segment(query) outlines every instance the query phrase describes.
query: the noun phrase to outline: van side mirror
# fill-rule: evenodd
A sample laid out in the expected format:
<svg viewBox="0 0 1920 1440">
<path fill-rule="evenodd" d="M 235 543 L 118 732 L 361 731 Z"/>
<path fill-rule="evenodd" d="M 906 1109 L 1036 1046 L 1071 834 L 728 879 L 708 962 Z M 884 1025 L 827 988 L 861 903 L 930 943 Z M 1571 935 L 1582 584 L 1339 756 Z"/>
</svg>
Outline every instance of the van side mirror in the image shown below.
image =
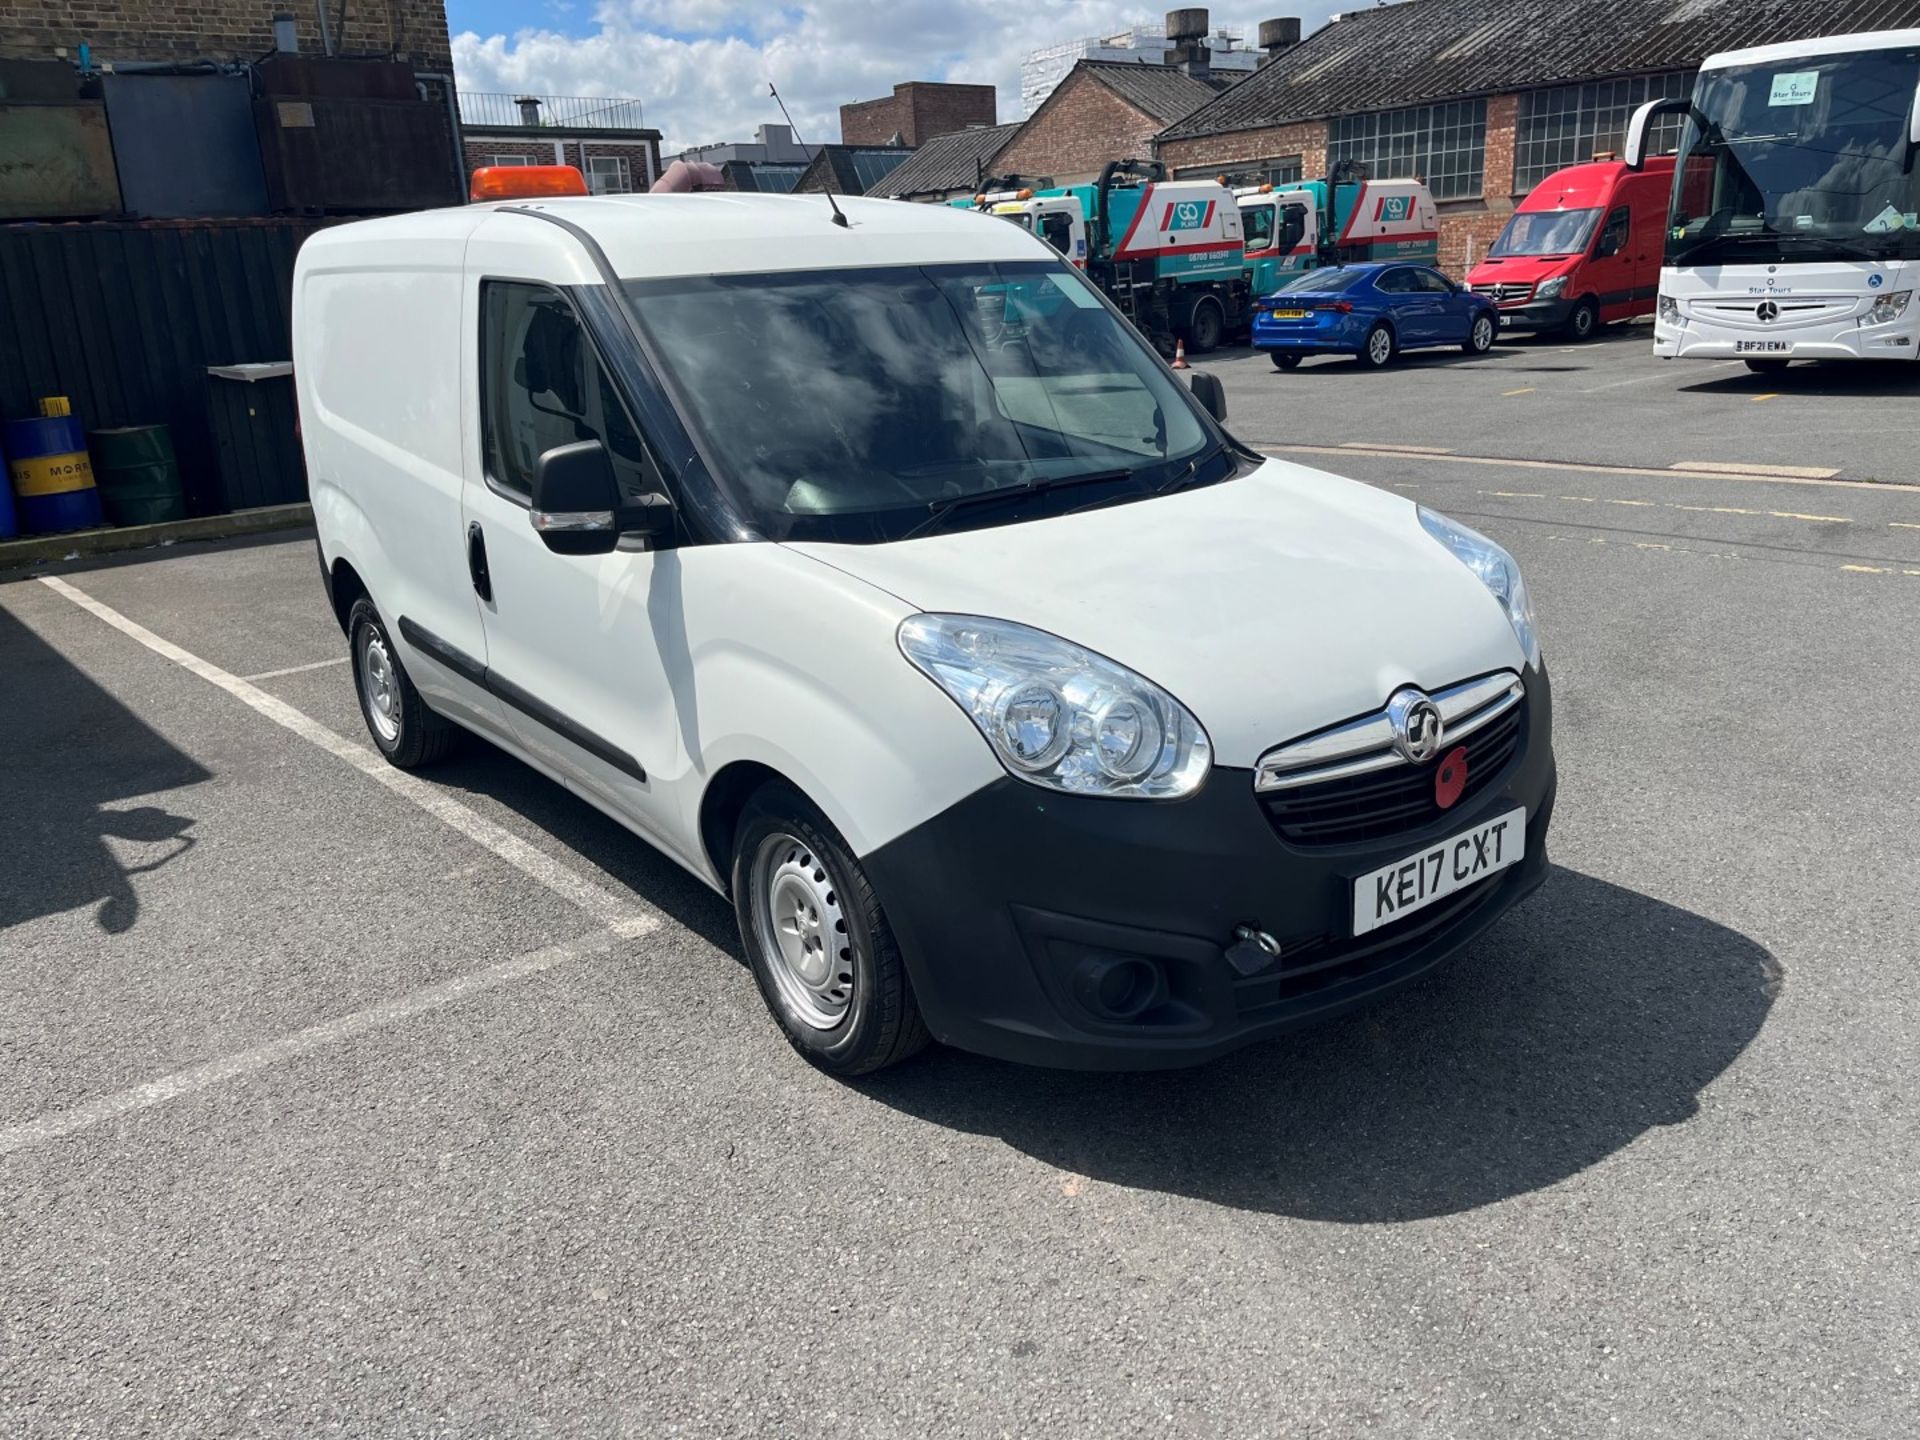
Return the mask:
<svg viewBox="0 0 1920 1440">
<path fill-rule="evenodd" d="M 639 534 L 654 542 L 672 532 L 673 508 L 664 496 L 648 495 L 639 504 L 623 504 L 610 457 L 602 441 L 593 439 L 550 448 L 537 458 L 532 479 L 530 522 L 548 548 L 558 554 L 587 555 L 613 552 L 623 535 Z"/>
<path fill-rule="evenodd" d="M 1194 396 L 1215 420 L 1224 423 L 1227 417 L 1227 405 L 1223 385 L 1218 377 L 1209 372 L 1195 370 L 1189 376 L 1189 387 Z"/>
</svg>

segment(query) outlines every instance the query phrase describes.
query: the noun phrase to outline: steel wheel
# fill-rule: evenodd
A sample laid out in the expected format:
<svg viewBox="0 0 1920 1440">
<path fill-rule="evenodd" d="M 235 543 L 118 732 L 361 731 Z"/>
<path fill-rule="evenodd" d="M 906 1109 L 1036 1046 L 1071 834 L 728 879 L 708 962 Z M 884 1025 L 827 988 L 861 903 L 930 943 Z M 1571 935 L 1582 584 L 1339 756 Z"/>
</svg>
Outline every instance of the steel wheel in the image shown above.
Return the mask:
<svg viewBox="0 0 1920 1440">
<path fill-rule="evenodd" d="M 1578 304 L 1567 323 L 1567 334 L 1576 341 L 1586 341 L 1594 335 L 1598 328 L 1599 321 L 1598 308 L 1591 299 L 1585 299 Z"/>
<path fill-rule="evenodd" d="M 854 966 L 847 925 L 833 879 L 823 862 L 804 841 L 782 831 L 764 838 L 753 857 L 750 880 L 760 945 L 784 1006 L 795 1020 L 821 1032 L 834 1029 L 844 1022 L 853 997 Z"/>
<path fill-rule="evenodd" d="M 384 635 L 374 626 L 364 626 L 357 658 L 360 670 L 363 707 L 369 724 L 388 747 L 396 746 L 401 734 L 403 707 L 396 667 Z"/>
</svg>

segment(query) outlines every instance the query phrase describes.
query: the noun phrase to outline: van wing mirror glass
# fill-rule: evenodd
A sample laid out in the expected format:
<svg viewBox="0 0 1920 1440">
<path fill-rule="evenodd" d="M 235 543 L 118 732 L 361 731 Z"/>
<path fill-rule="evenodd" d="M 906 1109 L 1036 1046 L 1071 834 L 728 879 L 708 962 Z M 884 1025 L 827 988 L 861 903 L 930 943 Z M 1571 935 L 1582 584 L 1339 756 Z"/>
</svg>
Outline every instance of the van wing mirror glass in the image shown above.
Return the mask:
<svg viewBox="0 0 1920 1440">
<path fill-rule="evenodd" d="M 1227 417 L 1227 405 L 1223 385 L 1218 377 L 1208 372 L 1195 370 L 1188 379 L 1191 391 L 1201 404 L 1215 420 L 1224 423 Z"/>
<path fill-rule="evenodd" d="M 1691 101 L 1685 97 L 1646 101 L 1636 110 L 1630 120 L 1623 151 L 1625 164 L 1633 170 L 1644 168 L 1647 142 L 1653 123 L 1663 114 L 1685 114 L 1691 107 Z"/>
</svg>

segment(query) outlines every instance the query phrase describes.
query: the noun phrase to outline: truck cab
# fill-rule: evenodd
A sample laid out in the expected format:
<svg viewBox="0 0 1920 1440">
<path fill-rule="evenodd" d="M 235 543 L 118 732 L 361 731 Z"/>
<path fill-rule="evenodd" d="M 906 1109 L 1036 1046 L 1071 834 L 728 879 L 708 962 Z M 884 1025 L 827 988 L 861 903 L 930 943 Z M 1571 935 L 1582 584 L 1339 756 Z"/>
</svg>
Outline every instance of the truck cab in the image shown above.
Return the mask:
<svg viewBox="0 0 1920 1440">
<path fill-rule="evenodd" d="M 1280 189 L 1271 184 L 1234 190 L 1244 234 L 1249 284 L 1255 297 L 1272 293 L 1300 273 L 1326 264 L 1395 261 L 1432 265 L 1437 259 L 1437 212 L 1430 192 L 1423 182 L 1412 179 L 1371 180 L 1342 171 L 1325 180 L 1308 181 Z"/>
<path fill-rule="evenodd" d="M 1469 287 L 1497 303 L 1505 329 L 1561 330 L 1576 341 L 1588 339 L 1603 325 L 1653 313 L 1658 295 L 1666 214 L 1673 173 L 1672 157 L 1651 160 L 1639 172 L 1612 158 L 1569 167 L 1548 176 L 1524 199 L 1482 262 L 1469 273 Z"/>
</svg>

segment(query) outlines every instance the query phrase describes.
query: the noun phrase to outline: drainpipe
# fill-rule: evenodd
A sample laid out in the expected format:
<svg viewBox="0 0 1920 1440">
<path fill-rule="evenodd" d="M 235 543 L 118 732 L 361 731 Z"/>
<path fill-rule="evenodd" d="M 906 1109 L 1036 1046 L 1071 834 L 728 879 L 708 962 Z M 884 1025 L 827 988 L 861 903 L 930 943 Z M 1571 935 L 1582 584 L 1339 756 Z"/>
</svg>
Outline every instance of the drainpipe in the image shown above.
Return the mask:
<svg viewBox="0 0 1920 1440">
<path fill-rule="evenodd" d="M 330 57 L 335 54 L 335 46 L 327 11 L 327 0 L 316 0 L 316 9 L 324 54 Z"/>
<path fill-rule="evenodd" d="M 423 101 L 428 99 L 427 82 L 438 83 L 445 98 L 449 121 L 454 175 L 456 179 L 455 195 L 463 200 L 468 192 L 468 180 L 462 130 L 453 76 L 449 73 L 415 72 L 416 88 Z"/>
</svg>

